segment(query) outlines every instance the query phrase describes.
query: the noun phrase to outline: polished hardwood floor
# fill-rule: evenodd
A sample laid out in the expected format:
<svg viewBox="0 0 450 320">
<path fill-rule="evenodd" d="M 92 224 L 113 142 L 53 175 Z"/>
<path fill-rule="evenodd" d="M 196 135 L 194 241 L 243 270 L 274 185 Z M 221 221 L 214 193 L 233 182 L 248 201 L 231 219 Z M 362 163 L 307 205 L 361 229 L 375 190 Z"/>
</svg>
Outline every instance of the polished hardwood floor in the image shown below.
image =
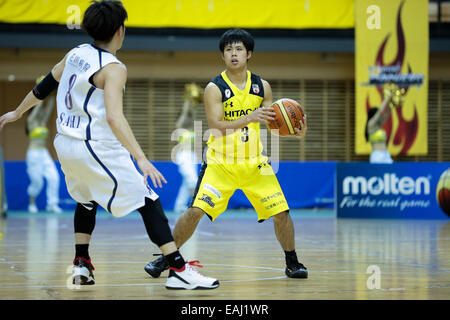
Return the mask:
<svg viewBox="0 0 450 320">
<path fill-rule="evenodd" d="M 103 211 L 99 211 L 90 251 L 95 270 L 96 285 L 77 289 L 70 285 L 70 271 L 74 253 L 73 224 L 71 211 L 56 215 L 43 212 L 33 215 L 23 212 L 10 212 L 7 219 L 2 219 L 0 225 L 0 300 L 143 300 L 243 300 L 409 300 L 414 299 L 425 300 L 450 299 L 450 220 L 388 220 L 336 219 L 331 211 L 300 210 L 291 212 L 296 232 L 296 248 L 300 261 L 308 267 L 309 279 L 288 279 L 284 273 L 284 255 L 274 233 L 272 220 L 257 224 L 255 215 L 252 210 L 233 211 L 229 210 L 212 223 L 204 216 L 194 236 L 180 250 L 187 260 L 200 260 L 203 267 L 198 270 L 205 275 L 219 278 L 221 285 L 216 290 L 172 291 L 165 288 L 167 271 L 155 280 L 145 273 L 144 266 L 159 250 L 147 237 L 140 215 L 135 213 L 123 218 L 113 218 Z M 173 212 L 167 212 L 171 227 L 175 224 L 177 217 Z"/>
</svg>

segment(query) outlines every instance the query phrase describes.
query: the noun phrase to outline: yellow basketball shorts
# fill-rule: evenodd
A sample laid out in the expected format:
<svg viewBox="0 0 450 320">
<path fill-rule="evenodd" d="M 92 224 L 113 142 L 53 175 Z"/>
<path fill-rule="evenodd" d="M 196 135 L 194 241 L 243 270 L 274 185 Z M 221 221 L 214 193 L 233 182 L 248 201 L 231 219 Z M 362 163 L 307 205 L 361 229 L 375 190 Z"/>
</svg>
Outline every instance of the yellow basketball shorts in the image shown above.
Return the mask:
<svg viewBox="0 0 450 320">
<path fill-rule="evenodd" d="M 277 214 L 290 209 L 288 205 L 277 178 L 270 164 L 264 161 L 254 164 L 243 163 L 241 164 L 230 164 L 218 163 L 208 160 L 208 163 L 203 163 L 199 176 L 194 194 L 190 206 L 202 209 L 208 216 L 213 221 L 222 213 L 227 209 L 229 200 L 237 189 L 242 190 L 257 212 L 259 223 Z"/>
</svg>

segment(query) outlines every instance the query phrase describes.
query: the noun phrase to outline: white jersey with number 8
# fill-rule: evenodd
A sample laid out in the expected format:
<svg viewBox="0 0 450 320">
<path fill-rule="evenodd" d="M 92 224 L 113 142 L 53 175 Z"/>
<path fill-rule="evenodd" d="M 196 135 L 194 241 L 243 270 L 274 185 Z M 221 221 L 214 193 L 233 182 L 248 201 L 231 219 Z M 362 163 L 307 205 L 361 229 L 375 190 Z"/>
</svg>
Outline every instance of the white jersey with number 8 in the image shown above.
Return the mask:
<svg viewBox="0 0 450 320">
<path fill-rule="evenodd" d="M 115 63 L 122 64 L 113 54 L 89 44 L 83 44 L 71 50 L 67 55 L 65 68 L 59 83 L 57 97 L 57 129 L 58 133 L 74 138 L 82 140 L 117 140 L 106 120 L 106 111 L 104 103 L 104 94 L 103 90 L 95 87 L 92 80 L 93 75 L 108 64 Z"/>
<path fill-rule="evenodd" d="M 93 209 L 93 202 L 97 203 L 113 215 L 118 217 L 126 215 L 145 205 L 145 197 L 155 200 L 159 197 L 144 181 L 143 177 L 133 162 L 130 154 L 121 144 L 115 136 L 106 120 L 106 112 L 103 90 L 95 86 L 92 80 L 93 75 L 105 66 L 111 63 L 121 63 L 113 54 L 89 44 L 84 44 L 75 48 L 68 53 L 64 70 L 59 84 L 57 96 L 57 127 L 58 133 L 54 140 L 54 146 L 64 173 L 68 192 L 74 200 L 89 209 Z"/>
</svg>

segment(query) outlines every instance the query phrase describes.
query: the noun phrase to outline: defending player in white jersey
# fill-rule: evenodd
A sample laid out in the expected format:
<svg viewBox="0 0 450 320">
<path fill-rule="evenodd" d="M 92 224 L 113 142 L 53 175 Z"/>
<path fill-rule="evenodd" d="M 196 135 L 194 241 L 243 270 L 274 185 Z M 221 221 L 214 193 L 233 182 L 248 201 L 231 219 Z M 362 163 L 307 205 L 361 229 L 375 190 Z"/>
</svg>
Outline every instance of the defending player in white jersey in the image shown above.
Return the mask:
<svg viewBox="0 0 450 320">
<path fill-rule="evenodd" d="M 86 11 L 83 18 L 82 27 L 94 40 L 94 44 L 83 44 L 71 50 L 33 90 L 29 93 L 15 110 L 0 117 L 0 131 L 6 123 L 18 120 L 23 113 L 42 100 L 57 88 L 57 134 L 54 143 L 70 195 L 77 201 L 74 220 L 76 249 L 74 262 L 73 283 L 83 285 L 94 284 L 93 268 L 88 251 L 91 235 L 94 229 L 96 210 L 99 205 L 116 217 L 124 216 L 136 210 L 142 215 L 147 232 L 151 240 L 158 245 L 169 262 L 171 270 L 165 286 L 169 289 L 213 289 L 219 286 L 218 280 L 202 276 L 192 266 L 196 261 L 186 263 L 176 247 L 165 215 L 158 196 L 147 184 L 147 177 L 151 179 L 155 188 L 162 187 L 165 178 L 149 161 L 137 142 L 123 113 L 123 92 L 127 77 L 126 67 L 114 55 L 122 46 L 125 34 L 124 22 L 127 18 L 127 12 L 120 1 L 105 0 L 92 3 Z M 131 158 L 136 160 L 140 173 Z"/>
</svg>

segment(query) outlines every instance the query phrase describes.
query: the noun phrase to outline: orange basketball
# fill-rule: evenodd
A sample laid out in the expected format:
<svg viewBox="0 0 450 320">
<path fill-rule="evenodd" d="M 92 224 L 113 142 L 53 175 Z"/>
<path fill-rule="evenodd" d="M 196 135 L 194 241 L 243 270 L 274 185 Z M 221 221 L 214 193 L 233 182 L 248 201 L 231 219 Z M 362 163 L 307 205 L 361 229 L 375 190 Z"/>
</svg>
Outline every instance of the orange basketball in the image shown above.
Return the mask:
<svg viewBox="0 0 450 320">
<path fill-rule="evenodd" d="M 301 128 L 300 121 L 303 121 L 304 112 L 301 106 L 297 101 L 288 98 L 284 98 L 276 101 L 272 104 L 273 109 L 276 114 L 274 120 L 268 122 L 268 126 L 271 130 L 275 129 L 279 129 L 278 135 L 283 136 L 287 136 L 295 134 L 294 128 Z"/>
</svg>

